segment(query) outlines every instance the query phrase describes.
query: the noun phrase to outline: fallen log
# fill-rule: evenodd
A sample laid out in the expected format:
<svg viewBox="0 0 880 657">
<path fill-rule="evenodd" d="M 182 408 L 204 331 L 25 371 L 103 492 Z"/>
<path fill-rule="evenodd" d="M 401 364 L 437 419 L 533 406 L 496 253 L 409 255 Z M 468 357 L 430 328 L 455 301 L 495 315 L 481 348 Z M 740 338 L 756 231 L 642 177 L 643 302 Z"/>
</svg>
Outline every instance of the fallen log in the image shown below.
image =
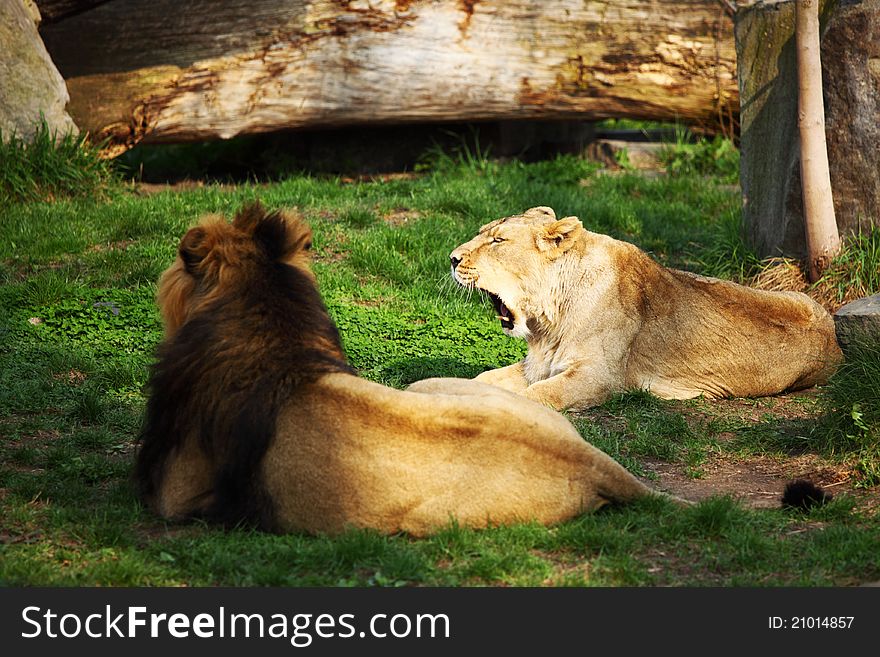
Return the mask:
<svg viewBox="0 0 880 657">
<path fill-rule="evenodd" d="M 53 22 L 74 14 L 82 12 L 92 8 L 110 0 L 36 0 L 44 24 Z"/>
<path fill-rule="evenodd" d="M 110 138 L 112 152 L 120 152 L 140 141 L 165 142 L 208 139 L 293 128 L 388 123 L 526 119 L 596 119 L 618 116 L 711 123 L 738 107 L 732 21 L 723 3 L 712 0 L 644 0 L 535 2 L 528 0 L 199 0 L 183 3 L 172 0 L 111 0 L 86 11 L 56 21 L 42 31 L 45 43 L 66 80 L 71 97 L 69 108 L 78 125 L 99 139 Z"/>
</svg>

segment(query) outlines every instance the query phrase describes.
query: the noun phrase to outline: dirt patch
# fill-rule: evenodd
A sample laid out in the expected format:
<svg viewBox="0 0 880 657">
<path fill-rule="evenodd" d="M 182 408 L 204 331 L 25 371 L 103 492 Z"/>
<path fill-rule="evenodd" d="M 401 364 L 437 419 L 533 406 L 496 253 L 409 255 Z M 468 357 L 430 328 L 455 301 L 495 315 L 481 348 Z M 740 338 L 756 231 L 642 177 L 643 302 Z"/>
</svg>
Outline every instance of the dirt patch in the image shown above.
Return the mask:
<svg viewBox="0 0 880 657">
<path fill-rule="evenodd" d="M 118 251 L 125 251 L 130 245 L 134 244 L 134 240 L 117 240 L 119 241 L 110 242 L 103 244 L 95 244 L 87 248 L 85 252 L 88 253 L 100 253 Z"/>
<path fill-rule="evenodd" d="M 735 443 L 750 426 L 772 431 L 802 435 L 821 413 L 820 391 L 816 388 L 786 395 L 754 399 L 699 400 L 663 402 L 662 413 L 681 415 L 696 435 L 708 435 L 715 443 L 698 467 L 699 477 L 694 477 L 694 468 L 681 461 L 669 461 L 643 456 L 636 457 L 650 475 L 645 481 L 649 485 L 686 499 L 696 501 L 718 495 L 730 495 L 741 500 L 745 506 L 753 508 L 779 507 L 786 484 L 795 479 L 806 479 L 835 495 L 844 493 L 855 498 L 861 511 L 872 513 L 880 508 L 880 487 L 866 490 L 855 486 L 858 478 L 851 469 L 851 465 L 810 453 L 771 454 L 749 453 L 748 446 L 740 451 Z M 612 413 L 605 408 L 598 408 L 579 415 L 627 438 L 630 431 L 625 414 Z"/>
<path fill-rule="evenodd" d="M 770 420 L 795 422 L 811 420 L 817 416 L 820 392 L 815 388 L 786 395 L 754 399 L 742 398 L 715 400 L 700 399 L 681 401 L 663 401 L 666 413 L 681 414 L 696 432 L 704 433 L 711 422 L 731 423 L 736 426 L 747 424 L 758 424 Z M 600 407 L 576 414 L 599 424 L 613 431 L 626 432 L 626 423 L 625 414 L 619 415 Z M 719 441 L 735 437 L 733 432 L 721 430 L 715 436 Z"/>
<path fill-rule="evenodd" d="M 315 254 L 315 260 L 322 263 L 335 263 L 343 260 L 348 256 L 349 252 L 347 247 L 348 239 L 344 232 L 338 228 L 334 228 L 331 234 L 327 236 L 325 243 Z M 335 220 L 335 216 L 330 215 L 331 220 Z M 322 218 L 327 219 L 327 217 Z"/>
<path fill-rule="evenodd" d="M 399 226 L 404 225 L 411 221 L 421 218 L 421 213 L 415 210 L 400 207 L 402 208 L 395 208 L 392 210 L 383 214 L 382 219 L 386 224 L 393 226 Z"/>
<path fill-rule="evenodd" d="M 153 543 L 158 540 L 181 538 L 195 538 L 204 535 L 204 528 L 196 524 L 182 522 L 179 524 L 170 524 L 162 522 L 145 522 L 137 524 L 133 528 L 139 541 L 145 546 Z"/>
<path fill-rule="evenodd" d="M 362 174 L 341 176 L 339 180 L 344 184 L 366 183 L 379 182 L 390 182 L 404 180 L 415 180 L 424 176 L 424 173 L 410 172 L 393 172 L 382 174 Z"/>
<path fill-rule="evenodd" d="M 78 385 L 82 383 L 86 380 L 87 376 L 84 372 L 74 369 L 67 370 L 69 371 L 57 373 L 52 375 L 52 378 L 56 380 L 65 382 L 71 385 Z"/>
<path fill-rule="evenodd" d="M 307 221 L 316 220 L 314 219 L 331 222 L 337 220 L 337 213 L 322 209 L 318 210 L 310 209 L 305 212 L 305 217 Z"/>
<path fill-rule="evenodd" d="M 26 445 L 31 446 L 41 446 L 55 441 L 61 438 L 61 432 L 56 429 L 51 429 L 45 430 L 41 429 L 33 432 L 20 434 L 14 441 L 7 444 L 21 447 Z"/>
<path fill-rule="evenodd" d="M 699 501 L 711 496 L 730 495 L 738 499 L 746 506 L 752 508 L 778 508 L 786 484 L 794 479 L 806 479 L 834 494 L 844 491 L 853 493 L 848 469 L 842 466 L 834 466 L 815 456 L 807 455 L 783 459 L 763 456 L 739 457 L 728 455 L 718 455 L 710 458 L 701 466 L 702 477 L 695 479 L 689 475 L 684 465 L 656 460 L 642 460 L 643 467 L 658 478 L 651 485 L 672 494 L 693 501 Z"/>
<path fill-rule="evenodd" d="M 541 582 L 541 586 L 556 586 L 563 584 L 572 585 L 576 583 L 586 585 L 591 581 L 592 563 L 590 559 L 585 559 L 581 556 L 535 549 L 530 551 L 531 554 L 549 562 L 553 567 L 553 573 Z"/>
<path fill-rule="evenodd" d="M 680 582 L 699 580 L 701 585 L 712 586 L 724 586 L 725 576 L 722 572 L 715 572 L 700 566 L 695 566 L 691 553 L 699 551 L 699 547 L 691 543 L 685 548 L 680 548 L 682 552 L 678 553 L 670 549 L 649 548 L 638 555 L 640 560 L 646 564 L 646 571 L 654 577 L 659 585 L 670 586 L 680 585 Z"/>
<path fill-rule="evenodd" d="M 804 391 L 776 396 L 754 399 L 697 400 L 692 402 L 674 403 L 673 409 L 683 415 L 693 427 L 705 426 L 712 421 L 731 422 L 736 425 L 751 424 L 757 425 L 768 422 L 795 427 L 806 422 L 813 421 L 821 411 L 819 390 L 815 388 Z M 721 441 L 735 437 L 735 432 L 722 431 L 715 437 Z"/>
<path fill-rule="evenodd" d="M 380 297 L 382 296 L 370 299 L 355 299 L 351 301 L 352 304 L 357 306 L 370 308 L 379 307 L 384 307 L 388 305 L 392 302 L 392 298 L 388 297 Z"/>
<path fill-rule="evenodd" d="M 347 255 L 347 252 L 338 250 L 334 250 L 317 256 L 315 258 L 316 261 L 326 264 L 339 262 L 345 259 Z"/>
<path fill-rule="evenodd" d="M 185 179 L 177 182 L 161 183 L 157 183 L 139 182 L 134 185 L 133 190 L 135 194 L 147 196 L 167 191 L 176 192 L 180 192 L 191 191 L 204 188 L 208 186 L 221 191 L 232 191 L 237 189 L 238 185 L 209 181 Z"/>
<path fill-rule="evenodd" d="M 193 190 L 203 188 L 206 184 L 202 181 L 183 180 L 175 183 L 147 183 L 145 182 L 137 183 L 134 188 L 135 192 L 142 195 L 150 195 L 168 191 L 180 192 Z"/>
<path fill-rule="evenodd" d="M 44 534 L 41 530 L 28 531 L 20 533 L 0 530 L 0 545 L 22 543 L 29 544 L 38 543 L 44 539 Z"/>
</svg>

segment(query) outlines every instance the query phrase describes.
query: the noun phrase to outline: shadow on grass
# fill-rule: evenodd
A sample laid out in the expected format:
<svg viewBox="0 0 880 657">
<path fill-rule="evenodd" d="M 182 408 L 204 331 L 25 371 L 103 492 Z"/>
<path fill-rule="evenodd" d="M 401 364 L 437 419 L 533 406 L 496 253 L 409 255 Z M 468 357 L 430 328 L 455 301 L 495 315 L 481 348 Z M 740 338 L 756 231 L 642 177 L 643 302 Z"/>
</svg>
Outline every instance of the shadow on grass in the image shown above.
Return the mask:
<svg viewBox="0 0 880 657">
<path fill-rule="evenodd" d="M 737 430 L 733 447 L 756 453 L 776 452 L 791 456 L 814 454 L 849 465 L 852 469 L 852 481 L 855 486 L 868 488 L 880 484 L 880 445 L 863 432 L 857 431 L 851 433 L 840 427 L 839 419 L 830 414 L 816 418 L 800 419 L 774 418 L 755 425 Z"/>
<path fill-rule="evenodd" d="M 781 452 L 792 455 L 797 455 L 820 451 L 815 439 L 816 427 L 822 424 L 823 418 L 787 418 L 773 417 L 752 425 L 737 429 L 732 446 L 738 448 L 760 453 L 769 452 Z"/>
<path fill-rule="evenodd" d="M 437 377 L 452 377 L 469 379 L 475 377 L 487 368 L 477 364 L 466 362 L 451 358 L 418 357 L 392 362 L 382 369 L 381 374 L 383 380 L 396 387 L 403 387 L 420 380 Z"/>
</svg>

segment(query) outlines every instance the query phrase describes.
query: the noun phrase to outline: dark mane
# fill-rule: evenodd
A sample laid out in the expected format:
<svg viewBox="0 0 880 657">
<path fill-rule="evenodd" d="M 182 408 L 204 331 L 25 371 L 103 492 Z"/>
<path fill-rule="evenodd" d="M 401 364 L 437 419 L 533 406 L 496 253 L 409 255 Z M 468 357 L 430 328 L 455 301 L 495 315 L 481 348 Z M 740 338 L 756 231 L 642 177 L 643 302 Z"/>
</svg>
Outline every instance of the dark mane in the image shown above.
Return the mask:
<svg viewBox="0 0 880 657">
<path fill-rule="evenodd" d="M 334 372 L 355 373 L 345 360 L 338 333 L 309 274 L 282 260 L 290 229 L 281 216 L 249 208 L 239 214 L 251 222 L 242 248 L 242 230 L 234 233 L 239 238 L 212 248 L 232 250 L 241 262 L 229 267 L 203 304 L 159 347 L 158 358 L 151 372 L 145 421 L 140 436 L 134 476 L 140 498 L 149 505 L 160 492 L 168 457 L 187 440 L 196 440 L 212 466 L 212 488 L 204 492 L 201 516 L 229 525 L 243 523 L 270 530 L 275 527 L 273 506 L 260 475 L 260 464 L 275 435 L 277 417 L 285 402 L 322 375 Z M 235 231 L 231 225 L 226 224 L 202 228 L 199 238 L 213 229 L 222 237 Z M 185 239 L 181 244 L 181 258 L 187 271 L 191 264 L 183 254 Z"/>
</svg>

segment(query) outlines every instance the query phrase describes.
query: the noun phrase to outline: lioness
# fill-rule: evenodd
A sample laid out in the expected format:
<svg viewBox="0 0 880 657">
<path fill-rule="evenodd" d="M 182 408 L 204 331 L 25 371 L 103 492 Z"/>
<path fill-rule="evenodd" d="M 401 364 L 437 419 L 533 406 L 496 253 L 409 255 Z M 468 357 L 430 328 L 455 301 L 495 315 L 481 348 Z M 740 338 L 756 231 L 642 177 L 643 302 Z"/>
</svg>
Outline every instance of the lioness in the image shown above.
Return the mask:
<svg viewBox="0 0 880 657">
<path fill-rule="evenodd" d="M 244 522 L 275 531 L 339 532 L 350 526 L 424 536 L 454 520 L 466 527 L 534 520 L 549 525 L 612 502 L 656 494 L 603 452 L 586 443 L 563 415 L 496 387 L 469 380 L 433 379 L 400 391 L 359 378 L 345 360 L 337 330 L 324 307 L 309 267 L 310 229 L 298 219 L 252 206 L 241 210 L 232 223 L 210 216 L 183 236 L 175 263 L 160 278 L 158 297 L 166 334 L 150 379 L 150 396 L 136 460 L 136 479 L 141 499 L 165 518 L 200 516 L 230 524 Z"/>
<path fill-rule="evenodd" d="M 529 352 L 523 361 L 478 375 L 475 380 L 509 390 L 556 409 L 582 409 L 602 403 L 614 392 L 640 388 L 666 399 L 772 395 L 825 382 L 842 359 L 831 316 L 819 305 L 802 293 L 764 291 L 661 266 L 634 245 L 585 230 L 576 216 L 558 219 L 550 207 L 538 207 L 484 225 L 475 237 L 451 252 L 452 276 L 462 286 L 486 291 L 495 308 L 505 334 L 526 339 Z"/>
</svg>

